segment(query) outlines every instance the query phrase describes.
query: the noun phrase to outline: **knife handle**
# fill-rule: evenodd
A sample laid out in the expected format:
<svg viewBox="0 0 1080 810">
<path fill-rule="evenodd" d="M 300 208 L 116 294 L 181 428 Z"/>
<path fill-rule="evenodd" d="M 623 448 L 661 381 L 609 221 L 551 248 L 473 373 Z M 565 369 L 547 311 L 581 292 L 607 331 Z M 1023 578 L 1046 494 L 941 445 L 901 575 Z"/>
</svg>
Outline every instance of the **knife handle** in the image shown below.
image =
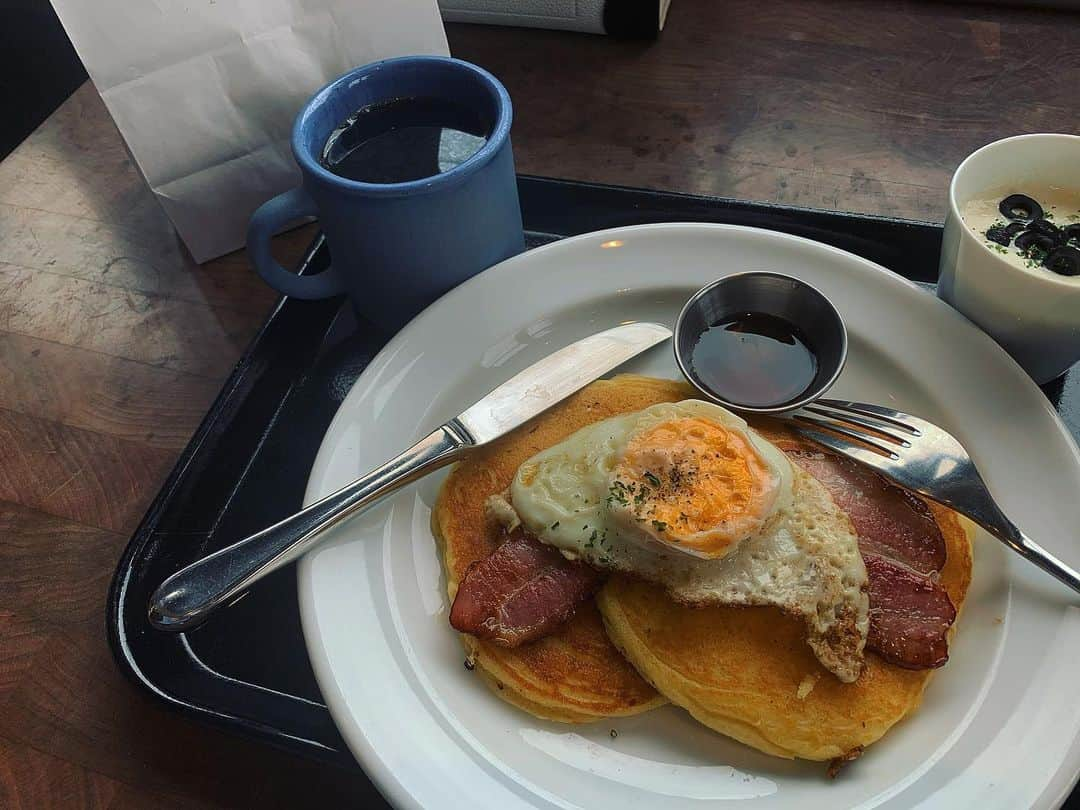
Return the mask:
<svg viewBox="0 0 1080 810">
<path fill-rule="evenodd" d="M 171 576 L 160 585 L 150 600 L 148 621 L 159 630 L 178 632 L 194 628 L 218 607 L 231 601 L 260 579 L 302 555 L 322 532 L 346 518 L 363 511 L 388 494 L 436 469 L 452 462 L 474 443 L 468 432 L 454 420 L 439 428 L 400 455 L 328 496 L 280 522 L 191 564 Z"/>
</svg>

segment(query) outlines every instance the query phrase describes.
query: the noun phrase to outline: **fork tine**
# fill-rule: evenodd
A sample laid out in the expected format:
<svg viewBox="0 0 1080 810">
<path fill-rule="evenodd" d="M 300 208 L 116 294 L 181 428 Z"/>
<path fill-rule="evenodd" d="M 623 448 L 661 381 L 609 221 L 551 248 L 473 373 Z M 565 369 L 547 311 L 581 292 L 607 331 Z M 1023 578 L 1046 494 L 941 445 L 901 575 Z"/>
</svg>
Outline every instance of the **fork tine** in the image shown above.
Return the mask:
<svg viewBox="0 0 1080 810">
<path fill-rule="evenodd" d="M 891 461 L 876 451 L 846 440 L 826 430 L 821 430 L 806 424 L 796 424 L 792 427 L 800 435 L 842 456 L 846 456 L 873 469 L 880 470 Z"/>
<path fill-rule="evenodd" d="M 878 457 L 879 462 L 882 457 L 895 461 L 899 460 L 899 456 L 892 450 L 874 441 L 873 437 L 850 430 L 837 424 L 796 413 L 792 418 L 800 424 L 798 429 L 816 434 L 821 433 L 823 428 L 830 436 L 831 444 L 821 440 L 816 435 L 811 437 L 823 444 L 839 451 L 854 455 L 853 450 L 858 449 Z M 851 443 L 839 441 L 835 434 L 845 437 L 855 443 L 854 448 Z M 802 425 L 810 425 L 814 427 L 807 428 Z"/>
<path fill-rule="evenodd" d="M 879 438 L 905 448 L 911 447 L 911 443 L 905 439 L 888 431 L 878 422 L 855 415 L 846 411 L 828 410 L 815 406 L 806 406 L 804 410 L 830 418 L 843 424 L 848 424 L 857 426 L 873 432 L 875 438 Z"/>
<path fill-rule="evenodd" d="M 819 399 L 817 404 L 879 420 L 916 436 L 921 435 L 919 427 L 911 423 L 923 421 L 903 412 L 867 403 L 826 399 Z"/>
</svg>

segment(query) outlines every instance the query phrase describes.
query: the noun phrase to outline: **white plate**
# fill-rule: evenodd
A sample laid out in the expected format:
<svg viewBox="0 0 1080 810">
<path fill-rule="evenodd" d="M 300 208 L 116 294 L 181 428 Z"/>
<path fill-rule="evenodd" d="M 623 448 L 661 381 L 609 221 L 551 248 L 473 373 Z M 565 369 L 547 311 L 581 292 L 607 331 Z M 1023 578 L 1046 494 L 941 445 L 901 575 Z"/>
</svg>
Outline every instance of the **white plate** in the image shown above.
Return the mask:
<svg viewBox="0 0 1080 810">
<path fill-rule="evenodd" d="M 973 583 L 947 667 L 933 678 L 921 707 L 832 783 L 825 778 L 823 764 L 772 759 L 709 731 L 674 707 L 582 727 L 540 722 L 497 699 L 463 664 L 463 649 L 448 623 L 444 583 L 429 528 L 430 511 L 443 475 L 434 475 L 344 527 L 300 562 L 298 580 L 304 632 L 318 683 L 346 742 L 385 795 L 399 807 L 493 808 L 532 807 L 646 808 L 701 807 L 706 800 L 753 800 L 754 808 L 939 807 L 1017 808 L 1060 804 L 1080 770 L 1080 615 L 1069 592 L 983 535 L 977 538 Z M 804 278 L 829 296 L 847 320 L 851 343 L 848 364 L 833 394 L 897 406 L 943 424 L 965 443 L 1005 510 L 1049 551 L 1077 562 L 1076 527 L 1080 525 L 1080 454 L 1041 392 L 997 345 L 936 298 L 873 263 L 824 245 L 773 232 L 724 226 L 677 224 L 620 229 L 568 239 L 508 260 L 453 290 L 410 323 L 368 366 L 338 411 L 315 462 L 305 497 L 311 503 L 390 457 L 533 361 L 587 334 L 633 319 L 672 322 L 682 302 L 698 287 L 729 272 L 768 269 Z M 627 365 L 627 370 L 677 378 L 669 344 Z"/>
</svg>

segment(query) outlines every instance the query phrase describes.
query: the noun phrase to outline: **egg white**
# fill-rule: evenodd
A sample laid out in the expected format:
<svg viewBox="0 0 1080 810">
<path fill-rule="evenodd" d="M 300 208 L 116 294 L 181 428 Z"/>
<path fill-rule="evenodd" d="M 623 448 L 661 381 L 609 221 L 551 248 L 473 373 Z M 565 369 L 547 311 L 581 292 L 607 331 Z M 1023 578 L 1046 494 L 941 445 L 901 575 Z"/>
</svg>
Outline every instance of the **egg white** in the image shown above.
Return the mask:
<svg viewBox="0 0 1080 810">
<path fill-rule="evenodd" d="M 844 681 L 854 680 L 860 671 L 868 624 L 867 577 L 852 525 L 817 481 L 791 464 L 783 452 L 754 432 L 740 417 L 715 404 L 694 400 L 663 404 L 589 425 L 558 444 L 535 455 L 520 466 L 509 490 L 512 509 L 527 530 L 571 559 L 581 559 L 598 568 L 627 572 L 664 585 L 675 600 L 696 605 L 772 605 L 806 619 L 809 643 L 822 663 Z M 731 552 L 719 559 L 702 559 L 688 555 L 615 517 L 609 499 L 612 473 L 632 436 L 662 422 L 686 417 L 712 420 L 743 435 L 778 479 L 779 492 L 761 530 L 737 544 Z"/>
</svg>

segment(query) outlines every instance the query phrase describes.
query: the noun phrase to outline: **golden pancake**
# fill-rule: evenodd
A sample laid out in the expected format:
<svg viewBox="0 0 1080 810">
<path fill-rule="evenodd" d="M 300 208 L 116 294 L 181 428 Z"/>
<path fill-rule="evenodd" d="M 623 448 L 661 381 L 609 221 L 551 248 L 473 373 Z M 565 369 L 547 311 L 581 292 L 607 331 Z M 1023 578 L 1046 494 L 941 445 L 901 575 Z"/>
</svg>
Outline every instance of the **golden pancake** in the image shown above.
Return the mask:
<svg viewBox="0 0 1080 810">
<path fill-rule="evenodd" d="M 610 578 L 597 598 L 610 637 L 659 692 L 707 726 L 772 755 L 823 761 L 859 752 L 917 707 L 933 670 L 907 670 L 887 663 L 868 651 L 864 671 L 855 683 L 844 684 L 824 669 L 807 646 L 805 623 L 774 608 L 687 608 L 673 603 L 660 587 L 620 576 Z M 955 512 L 930 504 L 945 541 L 948 559 L 939 579 L 959 611 L 971 577 L 972 559 L 968 529 Z M 777 438 L 775 426 L 761 425 L 766 438 Z M 667 385 L 657 385 L 658 396 L 667 396 Z"/>
<path fill-rule="evenodd" d="M 499 697 L 541 718 L 566 722 L 588 722 L 604 717 L 636 714 L 666 703 L 637 673 L 609 640 L 594 601 L 587 602 L 559 632 L 513 649 L 467 635 L 461 635 L 470 660 Z M 541 450 L 554 445 L 588 424 L 622 413 L 639 410 L 657 402 L 686 398 L 690 390 L 684 385 L 635 377 L 623 377 L 593 384 L 502 439 L 477 452 L 453 470 L 443 486 L 432 516 L 432 528 L 441 548 L 450 599 L 454 598 L 459 583 L 470 563 L 489 555 L 502 541 L 502 529 L 485 518 L 485 503 L 491 495 L 505 491 L 521 463 Z"/>
</svg>

